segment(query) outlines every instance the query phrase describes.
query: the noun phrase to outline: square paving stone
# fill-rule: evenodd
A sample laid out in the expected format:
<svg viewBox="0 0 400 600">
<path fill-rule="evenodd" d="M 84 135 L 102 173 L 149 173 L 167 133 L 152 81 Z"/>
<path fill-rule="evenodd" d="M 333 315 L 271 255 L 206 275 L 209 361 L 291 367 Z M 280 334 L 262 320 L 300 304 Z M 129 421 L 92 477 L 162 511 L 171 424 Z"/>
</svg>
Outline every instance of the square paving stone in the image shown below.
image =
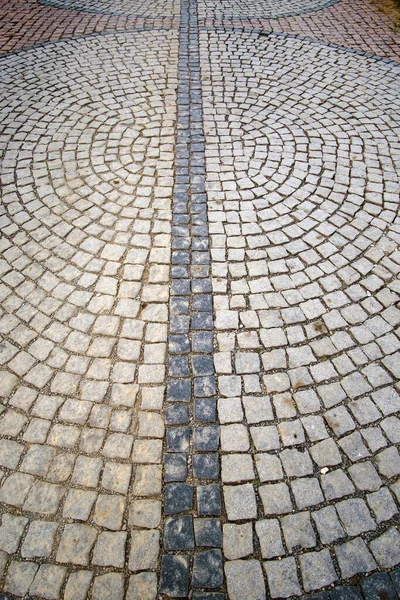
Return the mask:
<svg viewBox="0 0 400 600">
<path fill-rule="evenodd" d="M 63 514 L 64 518 L 70 518 L 75 520 L 86 521 L 88 518 L 93 505 L 97 498 L 97 492 L 77 489 L 69 489 L 64 506 Z"/>
<path fill-rule="evenodd" d="M 274 558 L 285 554 L 285 552 L 282 541 L 280 528 L 278 519 L 268 519 L 264 520 L 258 520 L 255 524 L 256 532 L 258 536 L 261 550 L 262 557 L 268 559 Z"/>
<path fill-rule="evenodd" d="M 187 458 L 185 454 L 164 454 L 164 479 L 166 482 L 175 481 L 185 481 L 187 474 Z"/>
<path fill-rule="evenodd" d="M 358 535 L 362 533 L 376 529 L 376 525 L 372 518 L 364 500 L 357 498 L 352 498 L 335 504 L 340 518 L 348 534 L 352 536 Z"/>
<path fill-rule="evenodd" d="M 151 529 L 158 527 L 161 519 L 161 502 L 157 500 L 147 499 L 137 499 L 132 501 L 129 514 L 129 525 Z"/>
<path fill-rule="evenodd" d="M 92 600 L 123 600 L 124 596 L 124 578 L 123 574 L 115 573 L 107 573 L 99 576 L 94 579 L 92 591 Z"/>
<path fill-rule="evenodd" d="M 195 410 L 195 419 L 198 421 L 202 421 L 212 423 L 217 420 L 216 411 L 216 398 L 196 398 L 194 412 Z"/>
<path fill-rule="evenodd" d="M 160 585 L 159 592 L 175 598 L 186 598 L 188 593 L 189 579 L 189 559 L 186 555 L 173 556 L 166 555 L 162 557 L 161 564 Z"/>
<path fill-rule="evenodd" d="M 330 555 L 329 550 L 325 549 L 318 552 L 310 552 L 300 556 L 300 564 L 304 588 L 306 592 L 309 592 L 331 584 L 338 579 L 334 567 L 333 562 Z"/>
<path fill-rule="evenodd" d="M 167 383 L 167 400 L 171 402 L 175 401 L 186 402 L 190 402 L 191 398 L 191 380 L 174 380 Z"/>
<path fill-rule="evenodd" d="M 377 562 L 381 568 L 391 568 L 398 565 L 400 562 L 400 534 L 395 527 L 392 527 L 381 535 L 370 542 L 369 546 Z"/>
<path fill-rule="evenodd" d="M 254 458 L 259 478 L 261 482 L 272 481 L 283 479 L 283 472 L 282 468 L 281 463 L 278 456 L 270 454 L 265 453 L 261 454 L 256 454 Z"/>
<path fill-rule="evenodd" d="M 355 538 L 355 539 L 335 547 L 335 551 L 341 573 L 343 579 L 349 578 L 357 574 L 371 571 L 376 568 L 376 564 L 365 543 L 361 538 Z"/>
<path fill-rule="evenodd" d="M 255 473 L 254 473 L 252 457 L 248 455 L 238 454 L 229 454 L 221 456 L 222 470 L 222 481 L 225 483 L 231 483 L 243 481 L 249 481 L 255 479 Z"/>
<path fill-rule="evenodd" d="M 237 560 L 235 561 L 229 561 L 225 563 L 225 572 L 227 583 L 228 595 L 230 600 L 242 600 L 246 597 L 246 600 L 266 600 L 265 584 L 262 569 L 259 561 L 255 560 Z"/>
<path fill-rule="evenodd" d="M 252 519 L 257 517 L 257 510 L 255 494 L 253 486 L 250 484 L 242 484 L 244 485 L 230 486 L 224 486 L 223 488 L 225 504 L 228 520 L 232 521 L 246 519 Z"/>
<path fill-rule="evenodd" d="M 307 450 L 300 451 L 296 449 L 285 449 L 280 453 L 279 457 L 282 462 L 283 466 L 288 477 L 300 477 L 313 474 L 313 468 L 311 460 Z"/>
<path fill-rule="evenodd" d="M 198 427 L 194 429 L 194 449 L 198 451 L 217 451 L 219 447 L 220 430 L 220 426 L 206 426 L 204 427 Z"/>
<path fill-rule="evenodd" d="M 194 527 L 196 543 L 196 546 L 201 547 L 213 547 L 215 548 L 222 547 L 222 532 L 220 520 L 213 518 L 208 519 L 206 518 L 196 518 L 194 521 Z"/>
<path fill-rule="evenodd" d="M 64 595 L 64 600 L 86 600 L 87 595 L 89 587 L 91 583 L 93 576 L 93 572 L 89 571 L 80 570 L 70 574 L 65 588 Z"/>
<path fill-rule="evenodd" d="M 253 544 L 253 529 L 251 523 L 238 524 L 228 523 L 223 525 L 223 550 L 225 558 L 229 560 L 234 560 L 245 557 L 253 553 L 254 549 Z"/>
<path fill-rule="evenodd" d="M 194 454 L 192 458 L 193 462 L 193 474 L 195 478 L 202 479 L 218 479 L 219 475 L 219 458 L 217 453 L 212 454 Z"/>
<path fill-rule="evenodd" d="M 118 530 L 121 529 L 124 510 L 125 510 L 125 500 L 124 496 L 116 495 L 110 495 L 100 494 L 97 499 L 94 512 L 93 519 L 99 526 L 114 530 Z"/>
<path fill-rule="evenodd" d="M 335 508 L 332 506 L 328 506 L 312 513 L 312 517 L 316 524 L 321 541 L 324 544 L 328 544 L 341 538 L 345 538 L 345 533 L 339 520 Z"/>
<path fill-rule="evenodd" d="M 221 513 L 221 490 L 219 484 L 209 484 L 211 485 L 199 486 L 196 488 L 197 494 L 198 514 L 201 516 L 219 516 Z"/>
<path fill-rule="evenodd" d="M 349 474 L 355 485 L 357 489 L 364 491 L 375 491 L 379 489 L 382 485 L 382 481 L 373 465 L 370 461 L 365 461 L 365 462 L 353 465 L 350 466 L 348 470 Z"/>
<path fill-rule="evenodd" d="M 221 549 L 212 549 L 201 552 L 195 554 L 194 559 L 192 581 L 192 586 L 197 587 L 216 588 L 221 586 L 223 582 L 223 562 Z"/>
<path fill-rule="evenodd" d="M 167 435 L 167 452 L 189 452 L 190 434 L 190 427 L 171 427 L 167 429 L 166 437 Z"/>
<path fill-rule="evenodd" d="M 193 487 L 189 485 L 181 483 L 173 483 L 166 486 L 165 491 L 165 495 L 164 514 L 176 514 L 190 510 L 193 508 Z"/>
<path fill-rule="evenodd" d="M 57 529 L 57 523 L 42 521 L 33 521 L 30 525 L 21 550 L 21 555 L 23 558 L 42 557 L 48 557 L 51 553 Z"/>
<path fill-rule="evenodd" d="M 313 548 L 316 544 L 316 537 L 310 521 L 310 513 L 306 512 L 298 513 L 299 514 L 288 515 L 282 518 L 281 522 L 284 536 L 289 552 L 291 552 L 296 548 Z"/>
<path fill-rule="evenodd" d="M 97 536 L 97 532 L 95 528 L 89 526 L 84 524 L 66 524 L 64 528 L 56 557 L 57 562 L 64 563 L 70 563 L 80 565 L 88 565 L 89 561 L 89 555 Z"/>
<path fill-rule="evenodd" d="M 21 538 L 28 520 L 27 518 L 4 513 L 2 516 L 0 531 L 0 550 L 7 552 L 8 554 L 12 554 L 17 551 Z"/>
<path fill-rule="evenodd" d="M 62 498 L 65 493 L 65 489 L 62 485 L 57 485 L 45 482 L 37 481 L 31 489 L 23 506 L 24 510 L 35 512 L 48 515 L 55 514 L 57 511 Z"/>
<path fill-rule="evenodd" d="M 189 550 L 194 549 L 193 516 L 181 516 L 183 517 L 167 518 L 165 522 L 164 535 L 165 548 L 168 550 Z"/>
<path fill-rule="evenodd" d="M 297 596 L 301 594 L 301 591 L 298 580 L 295 559 L 291 557 L 276 561 L 270 561 L 264 563 L 270 594 L 272 598 L 278 598 L 282 597 L 286 598 L 290 596 Z"/>
<path fill-rule="evenodd" d="M 156 600 L 157 594 L 157 574 L 152 572 L 143 572 L 131 576 L 129 580 L 129 586 L 126 595 L 125 600 Z"/>
<path fill-rule="evenodd" d="M 327 500 L 331 500 L 353 494 L 355 491 L 355 487 L 347 475 L 340 469 L 336 470 L 321 476 L 321 482 L 324 493 Z"/>
<path fill-rule="evenodd" d="M 125 548 L 127 537 L 127 532 L 101 532 L 98 537 L 94 548 L 92 562 L 93 565 L 105 566 L 108 567 L 113 566 L 119 568 L 123 568 L 125 560 Z"/>
<path fill-rule="evenodd" d="M 183 424 L 188 423 L 189 419 L 189 410 L 187 406 L 180 404 L 177 404 L 170 406 L 166 409 L 165 414 L 166 425 L 179 425 Z"/>
<path fill-rule="evenodd" d="M 19 473 L 13 473 L 4 481 L 0 493 L 0 502 L 20 507 L 22 506 L 34 481 L 33 476 Z"/>
<path fill-rule="evenodd" d="M 324 498 L 318 480 L 314 478 L 302 478 L 291 482 L 292 491 L 295 497 L 296 505 L 300 510 L 310 506 L 314 506 L 324 501 Z"/>
<path fill-rule="evenodd" d="M 34 580 L 31 585 L 29 590 L 32 595 L 47 599 L 56 600 L 60 599 L 60 591 L 67 573 L 67 569 L 65 567 L 48 564 L 42 564 L 37 572 Z"/>
<path fill-rule="evenodd" d="M 264 513 L 267 515 L 272 515 L 283 514 L 291 512 L 293 508 L 292 502 L 290 497 L 289 488 L 286 483 L 279 483 L 277 484 L 271 484 L 259 487 L 259 492 L 264 508 Z"/>
<path fill-rule="evenodd" d="M 139 530 L 133 530 L 131 536 L 131 547 L 129 559 L 129 568 L 132 572 L 155 569 L 157 565 L 159 555 L 160 533 L 158 530 L 149 530 L 145 531 Z"/>
<path fill-rule="evenodd" d="M 37 564 L 30 562 L 22 562 L 12 561 L 9 565 L 4 584 L 4 591 L 8 592 L 17 596 L 22 597 L 27 593 L 30 586 L 39 567 Z"/>
</svg>

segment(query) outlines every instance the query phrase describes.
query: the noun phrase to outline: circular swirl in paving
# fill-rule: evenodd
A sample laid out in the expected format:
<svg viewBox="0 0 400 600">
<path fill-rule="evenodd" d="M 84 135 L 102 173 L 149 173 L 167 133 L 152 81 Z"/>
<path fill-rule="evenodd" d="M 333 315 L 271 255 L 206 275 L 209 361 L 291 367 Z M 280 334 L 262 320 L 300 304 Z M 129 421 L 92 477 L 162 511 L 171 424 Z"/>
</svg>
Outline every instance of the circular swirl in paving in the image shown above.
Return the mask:
<svg viewBox="0 0 400 600">
<path fill-rule="evenodd" d="M 301 39 L 253 34 L 202 32 L 203 93 L 206 140 L 209 230 L 211 235 L 214 300 L 218 348 L 214 363 L 219 376 L 219 415 L 221 423 L 222 475 L 227 520 L 224 545 L 228 550 L 228 590 L 235 595 L 240 569 L 233 560 L 248 557 L 263 559 L 271 597 L 286 597 L 309 592 L 378 568 L 390 568 L 400 563 L 400 536 L 395 526 L 398 515 L 400 460 L 396 445 L 400 440 L 398 383 L 400 375 L 399 329 L 400 267 L 399 171 L 400 167 L 398 66 Z M 235 522 L 256 520 L 253 527 Z"/>
<path fill-rule="evenodd" d="M 238 0 L 199 0 L 198 7 L 200 18 L 215 19 L 254 19 L 259 18 L 270 19 L 293 16 L 321 10 L 335 4 L 340 0 L 261 0 L 246 0 L 242 1 Z"/>
<path fill-rule="evenodd" d="M 3 590 L 12 594 L 55 598 L 66 581 L 66 598 L 85 597 L 94 576 L 92 598 L 123 597 L 125 575 L 150 570 L 131 577 L 132 595 L 143 585 L 154 590 L 159 543 L 161 475 L 161 442 L 165 426 L 159 411 L 165 372 L 172 177 L 177 59 L 176 32 L 158 31 L 105 35 L 51 44 L 3 58 L 0 62 L 2 84 L 1 113 L 3 153 L 1 167 L 3 198 L 0 215 L 1 230 L 0 343 L 0 394 L 4 403 L 0 424 L 0 445 L 2 522 L 0 529 L 1 550 L 9 553 Z M 149 494 L 152 517 L 143 525 L 143 501 Z M 140 558 L 144 545 L 148 552 L 145 562 Z M 75 572 L 69 577 L 71 563 Z"/>
<path fill-rule="evenodd" d="M 145 2 L 136 0 L 39 0 L 41 4 L 53 6 L 60 8 L 94 13 L 109 14 L 121 16 L 138 17 L 148 17 L 175 16 L 179 15 L 179 9 L 180 5 L 179 0 L 149 0 Z"/>
</svg>

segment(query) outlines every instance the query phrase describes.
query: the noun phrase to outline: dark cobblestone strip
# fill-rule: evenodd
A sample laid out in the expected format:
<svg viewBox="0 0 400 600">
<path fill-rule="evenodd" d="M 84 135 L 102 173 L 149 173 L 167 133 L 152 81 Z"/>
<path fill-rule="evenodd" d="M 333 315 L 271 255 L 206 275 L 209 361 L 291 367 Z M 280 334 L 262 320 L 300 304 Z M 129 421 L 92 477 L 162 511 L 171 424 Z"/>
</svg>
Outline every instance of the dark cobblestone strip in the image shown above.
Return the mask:
<svg viewBox="0 0 400 600">
<path fill-rule="evenodd" d="M 169 364 L 166 417 L 167 430 L 164 463 L 165 491 L 164 516 L 164 544 L 161 568 L 160 593 L 179 598 L 188 598 L 189 588 L 194 588 L 193 599 L 223 600 L 224 594 L 200 590 L 218 590 L 223 583 L 221 512 L 219 476 L 219 427 L 217 423 L 216 394 L 213 360 L 213 317 L 210 272 L 210 259 L 205 186 L 205 156 L 202 109 L 196 0 L 182 0 L 181 9 L 178 92 L 178 125 L 173 206 L 172 269 L 170 311 Z"/>
</svg>

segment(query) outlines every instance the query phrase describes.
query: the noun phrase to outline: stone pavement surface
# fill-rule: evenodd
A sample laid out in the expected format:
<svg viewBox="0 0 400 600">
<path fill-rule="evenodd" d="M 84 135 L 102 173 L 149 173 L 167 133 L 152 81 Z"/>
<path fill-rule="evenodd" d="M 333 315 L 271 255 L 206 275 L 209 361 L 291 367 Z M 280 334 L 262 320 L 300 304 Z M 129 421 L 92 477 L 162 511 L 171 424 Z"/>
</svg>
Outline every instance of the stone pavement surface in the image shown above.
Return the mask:
<svg viewBox="0 0 400 600">
<path fill-rule="evenodd" d="M 400 596 L 400 455 L 400 280 L 400 240 L 399 39 L 386 17 L 365 1 L 276 0 L 232 2 L 224 0 L 51 0 L 35 1 L 11 0 L 2 4 L 0 75 L 1 79 L 0 334 L 0 599 L 129 600 L 188 598 L 195 600 L 257 600 L 305 596 L 320 600 L 394 600 Z"/>
</svg>

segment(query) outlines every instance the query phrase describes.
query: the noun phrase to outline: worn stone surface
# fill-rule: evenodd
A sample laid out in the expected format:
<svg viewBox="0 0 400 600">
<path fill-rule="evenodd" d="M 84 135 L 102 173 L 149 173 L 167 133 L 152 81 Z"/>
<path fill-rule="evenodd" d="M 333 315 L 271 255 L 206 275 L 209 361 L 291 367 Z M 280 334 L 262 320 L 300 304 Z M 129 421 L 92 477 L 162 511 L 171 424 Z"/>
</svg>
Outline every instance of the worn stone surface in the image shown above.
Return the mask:
<svg viewBox="0 0 400 600">
<path fill-rule="evenodd" d="M 27 49 L 0 57 L 2 143 L 0 228 L 0 399 L 0 502 L 0 585 L 6 595 L 69 600 L 172 597 L 223 600 L 223 558 L 229 597 L 293 597 L 337 586 L 341 581 L 379 570 L 393 571 L 400 564 L 398 523 L 400 458 L 399 451 L 399 235 L 398 64 L 374 56 L 399 58 L 398 35 L 369 0 L 304 0 L 286 1 L 132 0 L 48 0 L 31 4 L 6 0 L 0 26 L 1 50 Z M 361 584 L 392 593 L 388 576 Z M 353 588 L 338 587 L 332 598 L 358 596 Z"/>
</svg>

